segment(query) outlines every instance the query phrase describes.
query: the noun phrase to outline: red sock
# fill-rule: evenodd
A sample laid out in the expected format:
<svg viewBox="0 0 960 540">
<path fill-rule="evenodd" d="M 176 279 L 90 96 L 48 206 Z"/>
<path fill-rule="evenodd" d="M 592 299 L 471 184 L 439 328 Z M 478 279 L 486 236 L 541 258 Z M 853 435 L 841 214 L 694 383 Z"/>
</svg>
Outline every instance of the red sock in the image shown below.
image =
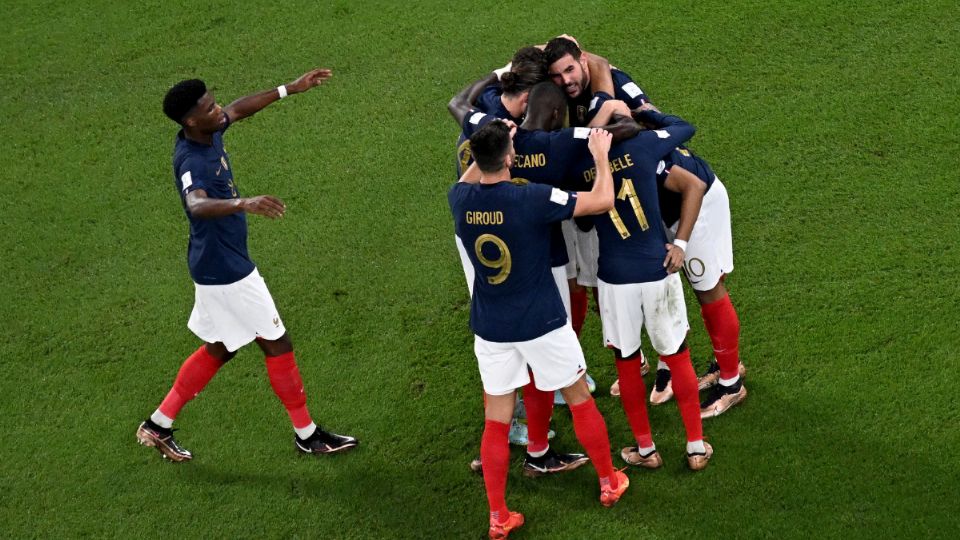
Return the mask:
<svg viewBox="0 0 960 540">
<path fill-rule="evenodd" d="M 617 359 L 616 366 L 620 382 L 621 402 L 635 438 L 639 447 L 647 448 L 653 445 L 652 437 L 646 403 L 646 388 L 641 374 L 642 362 L 641 364 L 642 353 L 638 350 L 634 355 L 626 359 Z"/>
<path fill-rule="evenodd" d="M 736 377 L 739 372 L 739 336 L 740 326 L 738 316 L 728 294 L 719 300 L 701 306 L 701 311 L 704 323 L 713 344 L 714 352 L 720 371 L 720 378 L 729 379 Z"/>
<path fill-rule="evenodd" d="M 510 516 L 505 501 L 505 493 L 510 456 L 508 437 L 510 426 L 509 424 L 487 419 L 481 441 L 481 457 L 483 477 L 486 489 L 490 512 L 498 512 L 500 516 Z"/>
<path fill-rule="evenodd" d="M 538 452 L 546 450 L 549 444 L 548 434 L 553 408 L 554 393 L 537 389 L 531 372 L 531 382 L 523 387 L 523 398 L 527 413 L 528 435 L 527 452 Z"/>
<path fill-rule="evenodd" d="M 618 481 L 613 469 L 608 432 L 604 419 L 597 408 L 594 400 L 590 398 L 582 403 L 570 406 L 575 432 L 580 443 L 586 451 L 601 481 L 607 480 L 613 489 L 618 488 Z"/>
<path fill-rule="evenodd" d="M 587 314 L 588 302 L 587 292 L 586 288 L 578 287 L 575 289 L 571 289 L 570 293 L 571 303 L 571 323 L 574 330 L 579 338 Z"/>
<path fill-rule="evenodd" d="M 689 349 L 685 349 L 681 352 L 673 355 L 660 356 L 661 361 L 666 362 L 671 372 L 672 386 L 678 406 L 686 431 L 688 442 L 697 441 L 703 438 L 701 421 L 697 378 L 693 369 Z"/>
<path fill-rule="evenodd" d="M 224 364 L 208 353 L 204 344 L 191 354 L 182 365 L 175 379 L 173 386 L 158 408 L 163 414 L 171 419 L 175 418 L 184 405 L 192 399 L 201 391 Z"/>
<path fill-rule="evenodd" d="M 303 428 L 308 426 L 313 422 L 306 406 L 306 398 L 303 383 L 295 359 L 293 351 L 273 357 L 266 357 L 266 366 L 272 388 L 286 409 L 295 428 Z"/>
</svg>

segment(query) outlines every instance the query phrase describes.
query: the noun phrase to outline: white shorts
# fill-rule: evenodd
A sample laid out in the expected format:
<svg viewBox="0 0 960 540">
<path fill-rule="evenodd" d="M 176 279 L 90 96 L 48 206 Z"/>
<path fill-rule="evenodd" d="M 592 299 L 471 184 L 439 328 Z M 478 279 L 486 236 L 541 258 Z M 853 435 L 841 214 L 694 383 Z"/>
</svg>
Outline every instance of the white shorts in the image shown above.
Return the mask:
<svg viewBox="0 0 960 540">
<path fill-rule="evenodd" d="M 659 281 L 633 284 L 609 284 L 599 280 L 599 301 L 604 341 L 605 345 L 617 348 L 624 357 L 629 357 L 641 348 L 641 328 L 645 328 L 654 349 L 661 355 L 675 354 L 683 342 L 689 329 L 685 303 L 679 274 L 674 273 Z"/>
<path fill-rule="evenodd" d="M 693 289 L 697 291 L 709 291 L 719 283 L 721 277 L 734 271 L 733 261 L 731 219 L 728 195 L 724 185 L 716 177 L 711 187 L 704 197 L 700 211 L 685 252 L 684 271 Z M 679 221 L 669 230 L 668 238 L 671 242 L 675 236 Z"/>
<path fill-rule="evenodd" d="M 533 372 L 537 388 L 546 391 L 554 391 L 569 386 L 585 373 L 587 366 L 578 340 L 569 322 L 564 326 L 530 341 L 507 343 L 491 342 L 475 335 L 475 350 L 484 390 L 489 395 L 506 395 L 530 382 L 528 368 Z"/>
<path fill-rule="evenodd" d="M 564 239 L 567 246 L 568 256 L 570 260 L 567 265 L 567 279 L 576 278 L 579 285 L 586 287 L 597 287 L 598 260 L 599 254 L 599 243 L 596 228 L 592 228 L 590 231 L 584 232 L 571 219 L 562 222 Z"/>
<path fill-rule="evenodd" d="M 472 297 L 472 291 L 474 283 L 475 271 L 469 258 L 461 239 L 455 235 L 456 244 L 465 276 L 470 296 Z"/>
<path fill-rule="evenodd" d="M 278 339 L 286 333 L 285 328 L 263 279 L 256 268 L 248 276 L 234 283 L 223 285 L 205 285 L 195 284 L 195 303 L 187 325 L 190 330 L 202 340 L 209 343 L 223 342 L 228 351 L 235 351 L 259 337 L 270 341 Z"/>
</svg>

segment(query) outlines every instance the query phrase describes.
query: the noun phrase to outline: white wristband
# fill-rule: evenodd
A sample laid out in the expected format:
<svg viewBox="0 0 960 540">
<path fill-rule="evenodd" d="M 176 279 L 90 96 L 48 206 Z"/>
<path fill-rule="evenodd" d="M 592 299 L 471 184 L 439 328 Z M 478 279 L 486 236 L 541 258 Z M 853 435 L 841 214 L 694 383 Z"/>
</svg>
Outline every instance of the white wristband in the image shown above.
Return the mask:
<svg viewBox="0 0 960 540">
<path fill-rule="evenodd" d="M 686 250 L 688 243 L 687 241 L 679 239 L 675 239 L 672 243 L 676 247 L 680 248 L 682 250 L 686 251 Z"/>
<path fill-rule="evenodd" d="M 286 88 L 285 85 L 281 85 L 277 87 L 277 90 L 279 94 L 279 98 L 282 99 L 288 96 L 288 93 Z"/>
<path fill-rule="evenodd" d="M 502 77 L 503 73 L 504 73 L 511 70 L 512 68 L 512 61 L 505 66 L 501 68 L 497 69 L 493 71 L 497 76 L 498 80 Z"/>
</svg>

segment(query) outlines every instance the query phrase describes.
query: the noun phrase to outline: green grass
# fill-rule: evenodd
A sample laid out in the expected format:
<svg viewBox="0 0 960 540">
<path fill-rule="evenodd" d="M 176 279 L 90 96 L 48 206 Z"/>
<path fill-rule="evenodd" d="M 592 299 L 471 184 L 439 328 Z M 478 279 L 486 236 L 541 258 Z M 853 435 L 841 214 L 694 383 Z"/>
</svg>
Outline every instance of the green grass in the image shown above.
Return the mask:
<svg viewBox="0 0 960 540">
<path fill-rule="evenodd" d="M 455 127 L 444 107 L 450 96 L 524 46 L 566 31 L 631 74 L 659 105 L 698 124 L 694 148 L 711 162 L 731 192 L 737 268 L 729 284 L 743 324 L 742 355 L 750 370 L 748 402 L 704 427 L 718 453 L 707 472 L 692 475 L 682 467 L 682 427 L 674 405 L 652 409 L 652 423 L 667 466 L 660 472 L 631 471 L 632 490 L 613 511 L 599 507 L 592 469 L 535 481 L 520 477 L 517 450 L 507 500 L 529 518 L 518 538 L 951 537 L 960 526 L 956 505 L 960 467 L 956 377 L 960 223 L 959 150 L 960 8 L 954 1 L 906 2 L 636 2 L 518 5 L 371 2 L 199 3 L 32 2 L 6 6 L 0 72 L 3 196 L 0 202 L 4 328 L 1 343 L 0 533 L 6 537 L 199 537 L 478 538 L 484 534 L 486 505 L 481 480 L 465 467 L 478 450 L 482 415 L 463 278 L 454 249 L 445 193 L 452 180 Z M 177 467 L 134 443 L 135 424 L 155 407 L 197 341 L 185 327 L 193 296 L 185 261 L 187 225 L 172 185 L 170 157 L 175 129 L 159 110 L 165 88 L 180 79 L 199 75 L 214 86 L 222 102 L 287 81 L 315 65 L 333 67 L 335 78 L 316 91 L 284 101 L 231 130 L 226 141 L 242 194 L 274 193 L 289 204 L 282 222 L 250 218 L 250 247 L 294 338 L 313 413 L 323 422 L 362 439 L 358 452 L 330 459 L 303 459 L 293 453 L 287 416 L 270 390 L 259 351 L 246 348 L 178 418 L 182 440 L 198 457 Z M 591 317 L 583 341 L 592 373 L 605 388 L 616 373 Z M 619 403 L 601 393 L 597 397 L 616 449 L 631 438 Z M 708 360 L 708 341 L 691 297 L 691 344 L 698 368 Z M 556 412 L 557 448 L 576 447 L 568 413 Z"/>
</svg>

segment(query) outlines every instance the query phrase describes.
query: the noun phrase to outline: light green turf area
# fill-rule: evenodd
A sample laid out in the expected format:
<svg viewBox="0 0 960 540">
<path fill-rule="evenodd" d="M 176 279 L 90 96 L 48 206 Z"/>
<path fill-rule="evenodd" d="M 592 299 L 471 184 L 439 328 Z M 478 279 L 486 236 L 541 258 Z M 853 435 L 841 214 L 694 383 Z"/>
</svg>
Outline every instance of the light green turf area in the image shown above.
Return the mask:
<svg viewBox="0 0 960 540">
<path fill-rule="evenodd" d="M 662 109 L 682 115 L 700 128 L 692 146 L 710 161 L 731 192 L 737 269 L 728 283 L 742 320 L 742 350 L 750 396 L 743 406 L 704 425 L 717 456 L 703 474 L 684 470 L 682 425 L 673 404 L 650 411 L 666 467 L 658 472 L 630 471 L 632 489 L 612 511 L 599 506 L 592 468 L 534 481 L 520 476 L 521 453 L 515 449 L 507 501 L 529 519 L 517 538 L 954 537 L 959 527 L 957 486 L 960 481 L 957 306 L 960 302 L 960 124 L 960 7 L 954 1 L 686 2 L 598 2 L 482 5 L 415 2 L 142 2 L 25 2 L 5 6 L 0 85 L 3 196 L 0 205 L 4 327 L 0 344 L 0 536 L 179 537 L 481 538 L 486 532 L 483 481 L 465 466 L 477 454 L 483 421 L 463 277 L 455 251 L 445 193 L 453 178 L 456 126 L 445 110 L 447 100 L 470 81 L 505 63 L 515 49 L 567 31 L 632 75 Z M 270 390 L 259 350 L 245 349 L 178 418 L 180 439 L 197 458 L 179 467 L 134 444 L 134 429 L 162 398 L 181 362 L 198 344 L 185 327 L 193 291 L 184 261 L 188 228 L 171 180 L 170 157 L 175 128 L 159 111 L 165 89 L 180 78 L 203 77 L 223 102 L 282 83 L 317 65 L 334 68 L 334 80 L 313 92 L 284 101 L 230 130 L 226 141 L 242 194 L 275 193 L 289 205 L 283 221 L 250 218 L 250 247 L 294 338 L 313 413 L 326 425 L 361 438 L 360 450 L 323 460 L 296 455 L 286 414 Z M 618 402 L 604 394 L 616 373 L 591 315 L 583 341 L 615 448 L 629 444 L 629 429 Z M 691 345 L 698 370 L 709 360 L 709 343 L 691 296 Z M 577 448 L 568 412 L 557 410 L 555 448 Z"/>
</svg>

